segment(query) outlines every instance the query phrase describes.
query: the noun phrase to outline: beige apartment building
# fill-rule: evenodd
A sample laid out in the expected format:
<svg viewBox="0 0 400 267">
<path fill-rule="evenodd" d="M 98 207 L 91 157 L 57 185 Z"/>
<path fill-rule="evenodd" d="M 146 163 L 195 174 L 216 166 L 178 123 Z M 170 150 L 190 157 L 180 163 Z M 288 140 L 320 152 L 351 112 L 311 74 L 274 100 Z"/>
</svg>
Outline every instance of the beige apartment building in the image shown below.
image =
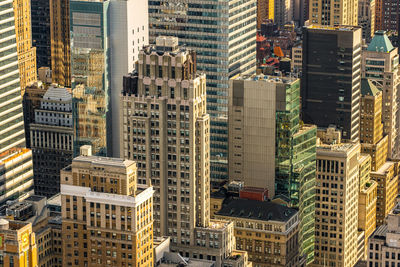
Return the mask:
<svg viewBox="0 0 400 267">
<path fill-rule="evenodd" d="M 329 26 L 340 25 L 347 25 L 354 26 L 358 25 L 358 6 L 359 0 L 311 0 L 309 2 L 309 20 L 310 24 L 323 25 Z"/>
<path fill-rule="evenodd" d="M 357 245 L 358 237 L 358 202 L 359 180 L 359 168 L 360 146 L 358 143 L 348 143 L 324 144 L 324 139 L 317 147 L 317 163 L 316 209 L 315 213 L 316 219 L 315 230 L 316 228 L 315 245 L 315 266 L 324 266 L 322 265 L 342 267 L 354 266 L 358 259 L 358 249 Z"/>
<path fill-rule="evenodd" d="M 399 128 L 398 101 L 398 87 L 400 83 L 399 68 L 398 66 L 399 62 L 398 48 L 394 48 L 384 31 L 377 31 L 369 45 L 362 53 L 362 78 L 366 78 L 382 92 L 382 111 L 383 133 L 388 136 L 388 158 L 394 158 L 399 155 L 399 138 L 398 134 Z"/>
<path fill-rule="evenodd" d="M 206 110 L 206 75 L 196 73 L 196 53 L 192 50 L 178 46 L 178 38 L 159 36 L 155 45 L 146 46 L 140 51 L 137 72 L 125 77 L 124 86 L 120 107 L 121 121 L 121 156 L 137 161 L 138 180 L 142 183 L 151 184 L 155 189 L 154 204 L 154 236 L 171 236 L 171 249 L 186 257 L 213 260 L 217 266 L 222 266 L 225 262 L 234 260 L 235 264 L 247 264 L 247 254 L 243 252 L 236 252 L 240 256 L 231 258 L 235 245 L 232 223 L 226 221 L 210 220 L 210 120 Z"/>
<path fill-rule="evenodd" d="M 32 47 L 32 36 L 31 13 L 31 1 L 27 0 L 14 0 L 13 3 L 14 8 L 15 24 L 15 29 L 17 44 L 18 64 L 20 76 L 20 80 L 21 94 L 23 97 L 25 90 L 26 86 L 30 85 L 37 80 L 36 55 L 36 47 Z"/>
<path fill-rule="evenodd" d="M 72 164 L 61 171 L 62 223 L 63 255 L 63 266 L 143 266 L 150 267 L 154 265 L 153 252 L 153 188 L 137 184 L 137 169 L 136 162 L 129 160 L 92 156 L 90 146 L 81 146 L 81 156 L 74 158 Z"/>
</svg>

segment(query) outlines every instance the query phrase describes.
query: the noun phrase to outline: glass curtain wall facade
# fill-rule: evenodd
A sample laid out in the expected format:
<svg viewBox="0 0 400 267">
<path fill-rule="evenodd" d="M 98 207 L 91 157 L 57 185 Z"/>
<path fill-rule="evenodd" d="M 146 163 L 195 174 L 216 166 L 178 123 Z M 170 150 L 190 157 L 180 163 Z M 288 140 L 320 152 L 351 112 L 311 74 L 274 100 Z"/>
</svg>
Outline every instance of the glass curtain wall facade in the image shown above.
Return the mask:
<svg viewBox="0 0 400 267">
<path fill-rule="evenodd" d="M 35 0 L 31 2 L 31 8 L 32 30 L 32 44 L 36 49 L 37 68 L 44 67 L 51 67 L 51 49 L 50 16 L 50 4 L 49 0 Z"/>
<path fill-rule="evenodd" d="M 178 36 L 180 44 L 196 51 L 197 55 L 197 69 L 207 75 L 207 112 L 211 116 L 211 180 L 213 184 L 228 180 L 228 122 L 227 118 L 228 112 L 228 97 L 229 79 L 239 73 L 246 74 L 256 73 L 256 12 L 257 4 L 255 0 L 227 0 L 211 1 L 189 0 L 185 2 L 173 2 L 166 0 L 149 0 L 150 43 L 154 43 L 156 36 Z"/>
<path fill-rule="evenodd" d="M 276 169 L 275 182 L 276 186 L 275 190 L 276 196 L 284 196 L 290 199 L 290 206 L 295 207 L 299 209 L 300 221 L 299 242 L 302 253 L 307 255 L 307 262 L 310 263 L 314 260 L 315 222 L 314 213 L 315 209 L 315 205 L 316 141 L 316 126 L 303 125 L 299 118 L 300 108 L 300 81 L 298 80 L 290 85 L 286 85 L 285 104 L 285 108 L 277 108 L 276 115 Z"/>
<path fill-rule="evenodd" d="M 109 84 L 108 59 L 107 55 L 108 51 L 108 36 L 107 17 L 109 2 L 100 2 L 70 1 L 70 8 L 71 42 L 71 54 L 73 101 L 74 143 L 74 156 L 79 155 L 79 148 L 83 145 L 91 145 L 93 150 L 93 154 L 104 156 L 107 155 L 107 142 L 111 142 L 109 135 L 110 131 L 106 122 L 109 115 Z"/>
</svg>

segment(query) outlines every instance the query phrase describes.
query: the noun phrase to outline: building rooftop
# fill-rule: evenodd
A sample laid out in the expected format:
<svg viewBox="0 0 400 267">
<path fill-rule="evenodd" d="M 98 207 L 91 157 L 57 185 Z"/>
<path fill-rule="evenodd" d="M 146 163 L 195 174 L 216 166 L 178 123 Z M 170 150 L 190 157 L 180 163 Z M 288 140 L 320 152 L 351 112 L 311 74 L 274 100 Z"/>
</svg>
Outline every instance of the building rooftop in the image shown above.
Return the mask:
<svg viewBox="0 0 400 267">
<path fill-rule="evenodd" d="M 385 31 L 376 31 L 374 36 L 369 45 L 368 46 L 367 51 L 378 52 L 383 52 L 387 53 L 391 52 L 394 48 Z"/>
<path fill-rule="evenodd" d="M 317 149 L 325 151 L 332 151 L 343 152 L 347 152 L 349 151 L 356 146 L 356 144 L 350 143 L 331 144 L 327 144 L 321 143 L 317 145 Z"/>
<path fill-rule="evenodd" d="M 126 160 L 119 158 L 104 157 L 96 156 L 79 156 L 73 159 L 73 163 L 76 162 L 83 162 L 95 164 L 100 165 L 110 166 L 117 167 L 123 167 L 123 168 L 131 166 L 132 164 L 136 164 L 134 161 L 130 160 Z"/>
<path fill-rule="evenodd" d="M 281 77 L 269 75 L 259 74 L 257 75 L 238 75 L 231 79 L 237 80 L 252 81 L 262 81 L 276 83 L 291 84 L 297 80 L 297 78 L 295 77 Z"/>
<path fill-rule="evenodd" d="M 221 210 L 216 213 L 217 215 L 233 217 L 253 219 L 253 220 L 274 221 L 286 222 L 296 214 L 297 210 L 276 203 L 265 201 L 261 201 L 242 199 L 234 199 L 221 208 Z"/>
<path fill-rule="evenodd" d="M 66 88 L 62 87 L 57 87 L 51 86 L 46 92 L 44 95 L 43 99 L 45 100 L 62 101 L 66 102 L 68 101 L 72 101 L 72 96 L 71 94 Z"/>
<path fill-rule="evenodd" d="M 354 31 L 362 28 L 359 26 L 341 25 L 334 26 L 316 25 L 311 25 L 306 28 L 308 29 L 322 30 L 337 31 Z"/>
<path fill-rule="evenodd" d="M 376 229 L 373 234 L 372 234 L 370 238 L 379 239 L 385 239 L 386 237 L 386 233 L 388 232 L 388 228 L 387 224 L 383 224 L 385 225 L 382 225 L 377 228 Z"/>
<path fill-rule="evenodd" d="M 371 174 L 376 174 L 383 175 L 387 172 L 389 168 L 393 166 L 396 163 L 391 161 L 386 161 L 379 169 L 375 171 L 371 171 Z"/>
<path fill-rule="evenodd" d="M 373 84 L 371 80 L 364 78 L 362 78 L 361 81 L 361 94 L 364 96 L 368 95 L 371 96 L 375 96 L 379 94 L 380 92 L 380 90 Z"/>
</svg>

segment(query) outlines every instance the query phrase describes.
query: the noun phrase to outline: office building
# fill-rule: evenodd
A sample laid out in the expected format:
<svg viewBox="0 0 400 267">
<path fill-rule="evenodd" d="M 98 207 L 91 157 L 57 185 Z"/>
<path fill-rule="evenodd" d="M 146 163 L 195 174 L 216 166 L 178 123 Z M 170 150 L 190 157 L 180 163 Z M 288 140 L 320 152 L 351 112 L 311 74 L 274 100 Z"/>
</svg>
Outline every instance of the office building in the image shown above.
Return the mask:
<svg viewBox="0 0 400 267">
<path fill-rule="evenodd" d="M 273 0 L 257 0 L 257 29 L 260 29 L 262 23 L 269 19 L 274 19 L 274 9 L 275 1 Z"/>
<path fill-rule="evenodd" d="M 376 16 L 376 30 L 392 31 L 397 32 L 399 29 L 400 7 L 400 3 L 396 0 L 376 0 Z"/>
<path fill-rule="evenodd" d="M 376 222 L 377 226 L 384 224 L 387 214 L 392 210 L 395 205 L 395 200 L 398 194 L 399 174 L 399 162 L 387 161 L 377 170 L 371 172 L 371 179 L 377 182 L 378 186 L 377 197 L 378 197 L 377 201 Z"/>
<path fill-rule="evenodd" d="M 186 3 L 163 1 L 159 3 L 149 1 L 150 42 L 154 43 L 156 37 L 162 35 L 179 37 L 180 42 L 197 53 L 197 69 L 207 75 L 207 111 L 210 115 L 211 149 L 210 153 L 211 175 L 212 184 L 218 184 L 222 181 L 228 181 L 228 117 L 228 97 L 229 79 L 239 73 L 246 74 L 256 73 L 256 14 L 257 5 L 256 0 L 250 0 L 231 2 L 220 2 L 209 4 L 200 4 L 195 0 L 191 0 Z"/>
<path fill-rule="evenodd" d="M 363 78 L 361 84 L 361 91 L 362 95 L 361 100 L 360 139 L 362 152 L 370 155 L 372 160 L 371 165 L 371 170 L 376 171 L 386 162 L 388 149 L 388 136 L 383 134 L 382 111 L 382 97 L 383 93 L 370 80 Z"/>
<path fill-rule="evenodd" d="M 358 25 L 358 11 L 359 0 L 325 0 L 327 1 L 319 0 L 309 0 L 309 21 L 311 25 L 333 26 L 340 25 L 345 25 L 354 26 Z"/>
<path fill-rule="evenodd" d="M 302 120 L 306 123 L 310 123 L 315 124 L 319 127 L 329 127 L 332 123 L 342 130 L 342 138 L 348 140 L 355 141 L 359 140 L 360 117 L 361 77 L 361 28 L 353 26 L 337 26 L 333 27 L 317 26 L 311 26 L 304 29 L 303 46 L 303 60 L 301 86 L 302 110 Z"/>
<path fill-rule="evenodd" d="M 46 67 L 51 67 L 51 44 L 50 21 L 50 0 L 36 0 L 31 2 L 32 38 L 32 45 L 36 48 L 36 52 L 37 68 Z"/>
<path fill-rule="evenodd" d="M 273 19 L 275 24 L 279 26 L 283 26 L 287 23 L 292 22 L 294 18 L 294 1 L 288 0 L 274 0 L 275 4 L 274 5 L 274 17 Z"/>
<path fill-rule="evenodd" d="M 246 75 L 231 79 L 230 84 L 228 121 L 229 127 L 229 136 L 228 140 L 229 148 L 229 179 L 232 181 L 243 181 L 246 186 L 251 186 L 267 188 L 271 197 L 274 196 L 275 186 L 275 129 L 276 95 L 277 87 L 286 87 L 285 83 L 276 80 L 275 78 L 262 75 L 256 76 L 244 76 Z"/>
<path fill-rule="evenodd" d="M 73 159 L 72 164 L 61 171 L 62 224 L 63 256 L 63 265 L 78 266 L 92 266 L 97 265 L 108 266 L 153 266 L 154 262 L 153 251 L 153 188 L 137 184 L 137 171 L 136 162 L 122 159 L 92 156 L 90 146 L 81 146 L 82 155 Z"/>
<path fill-rule="evenodd" d="M 400 83 L 400 77 L 398 73 L 399 68 L 398 63 L 399 60 L 398 49 L 393 47 L 385 32 L 381 31 L 377 31 L 367 49 L 362 51 L 362 77 L 370 80 L 382 93 L 382 111 L 383 133 L 388 136 L 388 158 L 396 158 L 399 154 L 399 138 L 398 134 L 400 119 L 398 107 L 398 87 Z"/>
<path fill-rule="evenodd" d="M 225 204 L 215 215 L 216 219 L 228 220 L 234 222 L 234 229 L 236 241 L 236 248 L 247 251 L 249 259 L 253 264 L 253 266 L 265 267 L 288 266 L 305 266 L 305 257 L 299 254 L 298 231 L 299 233 L 299 216 L 297 210 L 274 203 L 265 201 L 261 201 L 241 199 L 234 199 Z"/>
<path fill-rule="evenodd" d="M 400 238 L 400 205 L 398 200 L 396 200 L 395 206 L 388 215 L 386 220 L 384 224 L 378 227 L 368 241 L 368 266 L 398 266 L 400 263 L 400 246 L 399 242 Z"/>
<path fill-rule="evenodd" d="M 71 87 L 71 52 L 70 41 L 71 43 L 70 34 L 70 0 L 49 0 L 50 6 L 50 44 L 51 48 L 50 52 L 51 58 L 51 67 L 53 74 L 53 82 L 59 84 L 60 86 Z"/>
<path fill-rule="evenodd" d="M 15 28 L 15 20 L 13 6 L 13 1 L 7 0 L 0 3 L 1 16 L 0 19 L 0 27 L 3 33 L 0 36 L 0 42 L 2 46 L 0 56 L 0 61 L 2 65 L 0 68 L 0 171 L 0 179 L 2 182 L 0 189 L 0 206 L 8 200 L 21 199 L 33 194 L 32 152 L 25 148 L 25 141 L 24 120 L 21 99 L 21 89 L 20 85 L 17 48 Z M 16 176 L 17 172 L 22 175 Z"/>
<path fill-rule="evenodd" d="M 36 81 L 37 80 L 36 57 L 36 48 L 32 46 L 32 39 L 31 16 L 31 0 L 14 0 L 13 3 L 14 7 L 15 25 L 15 29 L 17 44 L 18 64 L 19 68 L 20 78 L 21 96 L 24 96 L 24 91 L 26 86 Z"/>
<path fill-rule="evenodd" d="M 0 181 L 2 182 L 2 186 L 0 188 L 0 207 L 5 204 L 9 200 L 21 200 L 33 194 L 34 190 L 33 172 L 32 159 L 32 151 L 28 149 L 24 148 L 12 148 L 0 153 Z"/>
<path fill-rule="evenodd" d="M 0 244 L 1 261 L 4 266 L 17 266 L 36 267 L 38 262 L 37 257 L 37 247 L 36 242 L 35 235 L 32 230 L 32 224 L 30 223 L 16 221 L 4 219 L 0 219 Z"/>
<path fill-rule="evenodd" d="M 60 88 L 51 86 L 46 92 L 40 102 L 40 107 L 35 108 L 34 113 L 35 117 L 33 122 L 29 124 L 30 144 L 30 148 L 32 149 L 33 159 L 35 194 L 43 196 L 50 197 L 60 192 L 60 178 L 59 174 L 62 169 L 71 163 L 73 155 L 73 137 L 72 100 L 71 93 L 65 88 Z"/>
<path fill-rule="evenodd" d="M 24 147 L 25 143 L 22 106 L 21 103 L 21 91 L 17 55 L 17 48 L 15 31 L 16 29 L 14 25 L 15 24 L 13 7 L 13 1 L 1 1 L 0 6 L 3 15 L 0 19 L 0 26 L 4 32 L 0 37 L 0 42 L 3 47 L 0 56 L 0 61 L 3 65 L 0 69 L 0 122 L 0 153 L 4 152 L 8 149 L 18 146 Z"/>
<path fill-rule="evenodd" d="M 281 86 L 277 92 L 276 110 L 275 163 L 275 196 L 282 198 L 288 201 L 289 206 L 298 208 L 300 220 L 299 238 L 300 248 L 302 253 L 307 255 L 307 263 L 313 262 L 314 253 L 314 243 L 315 219 L 313 215 L 315 208 L 315 184 L 316 134 L 317 130 L 315 125 L 300 124 L 300 83 L 299 79 L 291 78 L 285 81 L 285 86 Z"/>
<path fill-rule="evenodd" d="M 388 31 L 399 32 L 398 31 L 400 27 L 400 5 L 399 1 L 393 0 L 384 0 L 383 3 L 383 21 L 382 19 L 383 24 L 383 28 L 382 30 Z"/>
<path fill-rule="evenodd" d="M 109 152 L 115 157 L 120 157 L 120 123 L 120 110 L 119 106 L 120 94 L 123 88 L 122 77 L 128 73 L 132 72 L 135 68 L 135 63 L 138 59 L 139 52 L 142 47 L 149 44 L 149 31 L 148 0 L 142 0 L 138 1 L 134 0 L 111 0 L 109 6 L 109 28 L 110 34 L 109 38 L 110 46 L 110 64 L 111 106 L 112 123 L 107 127 L 112 127 L 112 142 L 109 142 L 107 146 L 112 148 Z"/>
<path fill-rule="evenodd" d="M 363 28 L 362 29 L 362 38 L 366 40 L 367 43 L 369 43 L 375 32 L 375 22 L 376 10 L 375 12 L 376 7 L 375 3 L 380 0 L 359 0 L 358 7 L 358 25 Z"/>
<path fill-rule="evenodd" d="M 144 47 L 139 54 L 138 73 L 125 77 L 125 86 L 121 99 L 121 156 L 137 161 L 139 182 L 153 185 L 155 190 L 154 205 L 154 236 L 171 236 L 171 250 L 178 252 L 185 257 L 214 260 L 217 266 L 223 266 L 224 262 L 230 262 L 232 253 L 239 253 L 234 263 L 247 265 L 247 254 L 234 251 L 235 245 L 233 234 L 233 223 L 210 219 L 210 153 L 209 148 L 210 120 L 206 110 L 206 75 L 196 73 L 196 53 L 192 50 L 178 46 L 178 38 L 159 36 L 154 45 Z"/>
<path fill-rule="evenodd" d="M 108 25 L 109 1 L 101 2 L 71 0 L 70 5 L 71 21 L 70 19 L 71 31 L 71 38 L 73 41 L 71 45 L 71 52 L 72 80 L 74 111 L 73 115 L 74 123 L 74 156 L 79 155 L 79 147 L 83 145 L 91 145 L 94 154 L 104 156 L 108 155 L 111 148 L 111 124 L 106 122 L 111 120 L 110 107 L 110 84 L 109 75 L 110 73 L 108 53 L 109 45 L 109 30 Z M 90 32 L 86 29 L 90 27 Z M 55 74 L 53 68 L 53 78 Z M 87 41 L 90 38 L 91 42 Z"/>
<path fill-rule="evenodd" d="M 358 259 L 365 260 L 367 256 L 367 247 L 368 239 L 375 230 L 376 228 L 376 220 L 377 198 L 377 182 L 371 179 L 370 175 L 371 167 L 371 156 L 365 154 L 361 154 L 359 158 L 359 179 L 358 202 L 358 234 L 363 237 L 361 239 L 361 243 L 359 242 L 359 254 L 361 251 L 361 255 Z"/>
<path fill-rule="evenodd" d="M 5 216 L 10 219 L 20 223 L 28 223 L 32 224 L 32 231 L 35 235 L 37 251 L 37 266 L 44 266 L 61 267 L 62 265 L 61 217 L 61 197 L 59 194 L 51 199 L 46 199 L 46 197 L 34 195 L 29 197 L 22 201 L 18 202 L 14 201 L 5 205 Z M 19 265 L 23 267 L 27 265 Z"/>
<path fill-rule="evenodd" d="M 39 81 L 26 87 L 22 102 L 23 109 L 24 123 L 25 131 L 26 147 L 29 148 L 31 147 L 30 134 L 30 129 L 29 127 L 31 123 L 34 123 L 35 119 L 35 110 L 40 108 L 41 102 L 45 93 L 46 93 L 48 86 Z"/>
<path fill-rule="evenodd" d="M 346 143 L 328 144 L 320 143 L 317 147 L 317 179 L 315 206 L 315 223 L 316 234 L 315 241 L 315 259 L 314 264 L 317 266 L 329 265 L 327 266 L 354 266 L 358 259 L 358 204 L 360 144 L 354 143 Z"/>
<path fill-rule="evenodd" d="M 123 87 L 122 82 L 122 76 L 133 70 L 138 59 L 139 50 L 148 42 L 148 13 L 147 1 L 143 1 L 139 4 L 134 0 L 124 1 L 119 0 L 105 1 L 80 1 L 70 0 L 70 11 L 72 15 L 70 19 L 72 44 L 71 48 L 72 58 L 71 62 L 73 87 L 78 89 L 74 93 L 74 101 L 77 107 L 75 119 L 76 150 L 75 155 L 79 153 L 79 145 L 91 144 L 95 154 L 120 156 L 120 120 L 119 97 Z M 138 15 L 132 16 L 128 13 L 134 10 Z M 97 22 L 86 21 L 86 16 Z M 89 26 L 93 31 L 84 31 Z M 92 42 L 85 42 L 88 37 Z"/>
</svg>

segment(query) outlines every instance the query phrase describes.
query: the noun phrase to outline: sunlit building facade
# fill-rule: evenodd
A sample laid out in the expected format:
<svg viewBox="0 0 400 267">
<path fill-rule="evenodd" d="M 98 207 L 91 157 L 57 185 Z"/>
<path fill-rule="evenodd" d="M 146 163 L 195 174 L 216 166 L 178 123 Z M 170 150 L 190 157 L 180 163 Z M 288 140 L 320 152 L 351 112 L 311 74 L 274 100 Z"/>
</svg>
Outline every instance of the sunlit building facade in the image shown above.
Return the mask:
<svg viewBox="0 0 400 267">
<path fill-rule="evenodd" d="M 156 37 L 161 35 L 178 37 L 180 43 L 197 52 L 197 69 L 207 75 L 207 111 L 210 116 L 210 134 L 211 150 L 210 154 L 211 174 L 211 181 L 216 183 L 228 180 L 228 117 L 228 97 L 229 79 L 238 73 L 247 74 L 255 73 L 256 67 L 256 32 L 257 4 L 255 0 L 235 1 L 222 1 L 210 3 L 201 3 L 196 0 L 192 0 L 185 2 L 173 2 L 165 0 L 161 1 L 149 1 L 150 42 L 154 42 Z"/>
</svg>

